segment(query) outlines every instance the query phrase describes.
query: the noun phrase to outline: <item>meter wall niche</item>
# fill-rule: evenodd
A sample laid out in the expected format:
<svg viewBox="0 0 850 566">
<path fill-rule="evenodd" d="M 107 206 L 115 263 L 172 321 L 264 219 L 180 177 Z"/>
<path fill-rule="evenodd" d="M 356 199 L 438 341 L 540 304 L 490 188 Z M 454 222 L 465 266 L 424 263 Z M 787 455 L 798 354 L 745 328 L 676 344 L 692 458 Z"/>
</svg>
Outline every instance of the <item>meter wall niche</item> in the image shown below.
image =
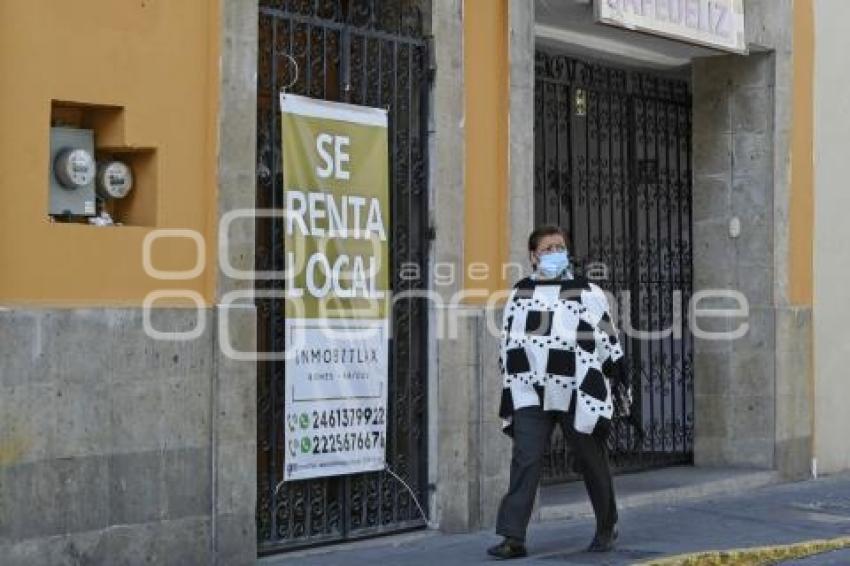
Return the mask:
<svg viewBox="0 0 850 566">
<path fill-rule="evenodd" d="M 49 214 L 55 216 L 92 216 L 96 215 L 94 143 L 94 136 L 91 130 L 61 127 L 51 127 L 50 132 L 50 153 L 48 166 L 49 190 Z"/>
</svg>

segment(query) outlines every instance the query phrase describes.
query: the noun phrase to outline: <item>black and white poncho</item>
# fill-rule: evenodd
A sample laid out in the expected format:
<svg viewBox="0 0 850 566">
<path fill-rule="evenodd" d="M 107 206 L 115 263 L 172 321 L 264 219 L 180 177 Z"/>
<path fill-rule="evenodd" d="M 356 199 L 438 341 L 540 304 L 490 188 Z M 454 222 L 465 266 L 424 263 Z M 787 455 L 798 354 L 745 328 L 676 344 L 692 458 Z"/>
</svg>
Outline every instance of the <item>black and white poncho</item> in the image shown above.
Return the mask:
<svg viewBox="0 0 850 566">
<path fill-rule="evenodd" d="M 611 380 L 626 388 L 620 363 L 623 353 L 612 318 L 607 298 L 602 290 L 582 277 L 568 277 L 552 280 L 524 279 L 516 284 L 505 306 L 501 340 L 500 363 L 503 385 L 500 413 L 506 434 L 512 434 L 512 415 L 515 410 L 525 407 L 542 405 L 544 411 L 568 411 L 577 432 L 590 434 L 597 430 L 608 430 L 614 410 Z M 596 429 L 600 422 L 606 426 Z"/>
</svg>

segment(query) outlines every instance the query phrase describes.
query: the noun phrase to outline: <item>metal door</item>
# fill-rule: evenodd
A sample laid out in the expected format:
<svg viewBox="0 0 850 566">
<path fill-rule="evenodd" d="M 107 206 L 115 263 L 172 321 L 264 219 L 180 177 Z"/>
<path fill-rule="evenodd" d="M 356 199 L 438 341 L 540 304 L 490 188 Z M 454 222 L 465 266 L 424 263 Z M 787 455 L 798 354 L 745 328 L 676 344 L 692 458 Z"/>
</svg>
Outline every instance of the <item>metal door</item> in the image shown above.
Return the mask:
<svg viewBox="0 0 850 566">
<path fill-rule="evenodd" d="M 681 319 L 682 333 L 646 340 L 631 333 L 624 341 L 635 400 L 635 412 L 643 437 L 628 423 L 616 421 L 610 444 L 612 463 L 620 471 L 691 462 L 693 451 L 693 346 L 687 318 L 692 289 L 691 168 L 691 100 L 689 86 L 684 80 L 646 72 L 609 67 L 538 50 L 535 71 L 535 222 L 560 225 L 571 233 L 571 252 L 579 269 L 620 298 L 625 291 L 630 300 L 620 300 L 621 316 L 627 313 L 632 329 L 662 331 Z M 556 432 L 546 459 L 544 477 L 550 482 L 571 478 L 563 436 Z"/>
<path fill-rule="evenodd" d="M 389 108 L 392 292 L 424 289 L 427 273 L 427 109 L 429 58 L 422 27 L 423 13 L 419 0 L 261 0 L 259 21 L 257 208 L 280 209 L 282 201 L 279 92 L 283 89 L 298 95 Z M 283 361 L 261 362 L 258 369 L 258 491 L 257 520 L 258 544 L 261 555 L 282 550 L 422 527 L 426 524 L 405 487 L 390 474 L 379 472 L 282 483 L 284 454 L 283 387 L 286 379 Z M 426 313 L 424 299 L 394 300 L 391 328 L 387 458 L 391 469 L 409 485 L 420 501 L 426 501 Z M 283 298 L 257 299 L 259 351 L 278 352 L 283 350 Z M 257 270 L 283 270 L 283 235 L 281 219 L 257 219 Z M 256 281 L 256 289 L 283 291 L 283 280 Z M 410 266 L 418 267 L 419 278 L 410 277 Z M 407 266 L 405 278 L 399 277 L 400 266 Z"/>
</svg>

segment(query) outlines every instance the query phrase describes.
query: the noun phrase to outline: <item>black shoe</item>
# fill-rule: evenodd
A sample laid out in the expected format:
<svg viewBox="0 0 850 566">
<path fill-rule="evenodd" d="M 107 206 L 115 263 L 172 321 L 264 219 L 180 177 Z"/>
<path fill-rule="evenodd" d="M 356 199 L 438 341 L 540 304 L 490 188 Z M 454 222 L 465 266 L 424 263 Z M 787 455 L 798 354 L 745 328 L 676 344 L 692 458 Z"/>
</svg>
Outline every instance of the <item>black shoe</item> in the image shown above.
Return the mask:
<svg viewBox="0 0 850 566">
<path fill-rule="evenodd" d="M 509 559 L 525 557 L 527 556 L 527 551 L 524 544 L 520 541 L 507 537 L 501 543 L 489 548 L 486 552 L 491 556 L 501 559 Z"/>
<path fill-rule="evenodd" d="M 614 547 L 614 542 L 618 535 L 616 528 L 613 531 L 603 534 L 597 532 L 587 550 L 589 552 L 610 552 Z"/>
</svg>

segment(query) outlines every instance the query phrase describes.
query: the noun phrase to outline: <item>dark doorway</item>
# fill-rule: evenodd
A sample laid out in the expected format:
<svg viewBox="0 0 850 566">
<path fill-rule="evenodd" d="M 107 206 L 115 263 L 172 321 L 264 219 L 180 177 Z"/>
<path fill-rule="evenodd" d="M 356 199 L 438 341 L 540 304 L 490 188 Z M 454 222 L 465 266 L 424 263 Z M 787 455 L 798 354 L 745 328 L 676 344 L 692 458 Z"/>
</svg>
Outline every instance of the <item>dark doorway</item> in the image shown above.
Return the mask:
<svg viewBox="0 0 850 566">
<path fill-rule="evenodd" d="M 631 327 L 642 331 L 669 329 L 677 316 L 682 322 L 682 332 L 653 340 L 632 336 L 624 340 L 635 400 L 635 419 L 640 430 L 626 422 L 616 421 L 610 445 L 612 462 L 619 472 L 693 462 L 693 342 L 688 326 L 688 302 L 692 294 L 691 163 L 691 97 L 688 82 L 675 77 L 577 60 L 563 55 L 537 51 L 535 64 L 535 223 L 559 224 L 570 232 L 572 255 L 577 268 L 620 299 L 620 319 L 627 315 Z M 556 433 L 546 459 L 544 477 L 549 483 L 572 479 L 564 437 Z"/>
</svg>

